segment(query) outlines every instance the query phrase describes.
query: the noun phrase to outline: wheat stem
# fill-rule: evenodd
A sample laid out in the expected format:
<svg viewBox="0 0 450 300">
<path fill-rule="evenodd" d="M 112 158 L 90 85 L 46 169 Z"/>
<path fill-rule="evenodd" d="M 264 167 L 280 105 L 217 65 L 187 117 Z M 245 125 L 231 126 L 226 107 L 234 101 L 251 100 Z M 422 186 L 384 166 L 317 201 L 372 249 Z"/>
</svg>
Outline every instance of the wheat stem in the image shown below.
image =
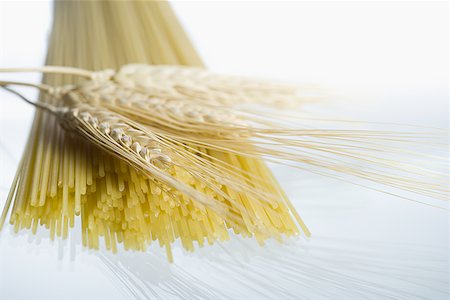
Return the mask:
<svg viewBox="0 0 450 300">
<path fill-rule="evenodd" d="M 58 74 L 62 74 L 79 76 L 88 78 L 92 78 L 91 77 L 93 73 L 92 71 L 88 71 L 80 68 L 69 67 L 53 66 L 43 66 L 45 67 L 29 68 L 0 68 L 0 73 L 22 73 L 35 72 L 39 73 Z"/>
<path fill-rule="evenodd" d="M 55 106 L 48 104 L 40 102 L 34 102 L 28 99 L 20 93 L 6 86 L 7 83 L 4 85 L 0 83 L 0 87 L 9 92 L 13 94 L 14 94 L 27 103 L 37 108 L 42 109 L 53 114 L 56 114 L 57 109 Z M 29 85 L 27 86 L 32 86 L 37 87 L 34 85 Z M 22 84 L 25 85 L 27 84 Z"/>
</svg>

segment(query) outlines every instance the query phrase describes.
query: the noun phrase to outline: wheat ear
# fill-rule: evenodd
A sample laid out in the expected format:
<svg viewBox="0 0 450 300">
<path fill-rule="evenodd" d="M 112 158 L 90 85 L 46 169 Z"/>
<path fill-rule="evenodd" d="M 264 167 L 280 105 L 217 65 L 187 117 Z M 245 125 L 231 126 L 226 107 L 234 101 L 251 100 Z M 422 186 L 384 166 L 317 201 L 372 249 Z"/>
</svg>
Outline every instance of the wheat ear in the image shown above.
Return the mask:
<svg viewBox="0 0 450 300">
<path fill-rule="evenodd" d="M 327 176 L 336 177 L 340 173 L 415 193 L 440 199 L 446 199 L 445 176 L 442 172 L 435 172 L 426 166 L 416 166 L 386 157 L 387 152 L 393 155 L 403 153 L 401 142 L 413 142 L 417 135 L 383 131 L 312 129 L 297 129 L 267 117 L 257 112 L 242 112 L 231 107 L 208 105 L 188 98 L 182 99 L 179 93 L 176 99 L 170 87 L 159 87 L 158 91 L 140 88 L 139 82 L 149 82 L 146 71 L 153 75 L 153 68 L 140 66 L 144 73 L 133 77 L 131 71 L 128 75 L 132 78 L 134 83 L 122 83 L 120 77 L 120 72 L 107 81 L 86 81 L 63 96 L 68 104 L 87 103 L 107 108 L 135 121 L 148 126 L 166 136 L 171 136 L 175 143 L 184 144 L 209 149 L 234 153 L 243 156 L 256 158 L 261 156 L 273 161 L 281 159 L 283 163 Z M 214 173 L 215 180 L 234 173 L 227 165 L 219 172 L 216 164 L 203 167 L 204 173 Z M 361 170 L 359 163 L 370 164 L 371 169 Z M 194 76 L 192 80 L 200 87 L 200 77 Z M 167 73 L 172 74 L 177 67 L 171 67 Z M 173 84 L 177 80 L 175 75 L 169 83 Z M 164 74 L 164 66 L 156 69 Z M 384 145 L 393 142 L 397 144 L 391 147 Z M 412 153 L 412 155 L 419 156 L 420 152 Z M 238 187 L 232 182 L 227 182 L 232 186 Z M 137 70 L 134 65 L 130 70 Z M 247 184 L 247 191 L 252 190 Z M 160 98 L 166 93 L 166 98 Z M 184 68 L 178 72 L 183 73 Z M 191 71 L 188 67 L 187 74 Z"/>
<path fill-rule="evenodd" d="M 178 145 L 178 151 L 190 155 L 181 148 L 189 144 L 194 151 L 196 146 L 218 151 L 224 151 L 255 158 L 263 156 L 269 159 L 281 159 L 290 165 L 325 175 L 335 177 L 332 173 L 342 173 L 431 197 L 442 199 L 446 197 L 447 189 L 443 187 L 444 174 L 434 172 L 424 167 L 419 168 L 387 158 L 382 157 L 388 149 L 381 144 L 385 140 L 408 140 L 409 136 L 401 136 L 396 133 L 347 130 L 347 131 L 308 129 L 291 129 L 257 113 L 243 113 L 230 107 L 203 104 L 175 91 L 175 87 L 186 81 L 185 77 L 192 73 L 192 77 L 189 81 L 194 92 L 196 86 L 202 86 L 200 80 L 204 77 L 217 78 L 206 71 L 195 71 L 190 68 L 182 68 L 163 66 L 153 67 L 142 65 L 125 66 L 115 75 L 108 71 L 90 73 L 89 80 L 77 86 L 60 87 L 52 90 L 48 87 L 39 87 L 55 97 L 63 97 L 67 106 L 76 106 L 82 104 L 106 108 L 137 124 L 141 124 L 163 136 L 171 136 L 171 145 Z M 202 161 L 191 156 L 195 166 L 200 167 L 201 173 L 191 169 L 190 174 L 203 180 L 224 181 L 236 190 L 253 192 L 251 185 L 245 179 L 241 185 L 235 180 L 226 180 L 237 173 L 228 166 L 212 163 L 207 159 Z M 362 171 L 355 163 L 359 161 L 372 164 L 375 169 Z M 211 90 L 204 84 L 210 96 L 216 95 L 217 91 Z M 420 175 L 421 179 L 413 178 L 410 174 Z M 168 79 L 165 85 L 161 83 L 162 78 Z M 392 153 L 401 152 L 394 148 Z M 157 98 L 162 95 L 167 98 Z M 384 170 L 376 169 L 381 166 Z M 219 190 L 212 184 L 213 189 Z"/>
</svg>

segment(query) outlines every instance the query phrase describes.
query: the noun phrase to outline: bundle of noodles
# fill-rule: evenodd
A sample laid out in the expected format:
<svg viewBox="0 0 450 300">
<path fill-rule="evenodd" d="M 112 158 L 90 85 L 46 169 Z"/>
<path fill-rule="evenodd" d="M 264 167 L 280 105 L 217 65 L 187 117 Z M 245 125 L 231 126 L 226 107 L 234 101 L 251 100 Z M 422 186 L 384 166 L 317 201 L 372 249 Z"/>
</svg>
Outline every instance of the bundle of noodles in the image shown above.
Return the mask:
<svg viewBox="0 0 450 300">
<path fill-rule="evenodd" d="M 191 204 L 176 207 L 170 195 L 134 168 L 110 153 L 98 149 L 66 132 L 51 113 L 40 110 L 36 114 L 31 133 L 7 202 L 13 203 L 10 221 L 16 231 L 22 228 L 30 228 L 36 233 L 39 223 L 49 229 L 51 238 L 56 236 L 67 237 L 69 228 L 75 225 L 74 216 L 79 213 L 79 205 L 76 210 L 74 203 L 82 203 L 81 210 L 83 245 L 98 249 L 100 237 L 104 237 L 106 247 L 115 251 L 119 242 L 127 249 L 145 249 L 151 241 L 157 241 L 169 250 L 172 241 L 179 237 L 186 249 L 193 250 L 195 241 L 201 246 L 206 240 L 211 243 L 218 239 L 224 240 L 229 238 L 229 233 L 222 217 L 203 211 Z M 110 68 L 116 69 L 125 63 L 169 64 L 202 66 L 202 63 L 179 24 L 168 3 L 161 1 L 56 1 L 54 5 L 54 18 L 46 63 L 48 65 L 72 66 L 95 70 Z M 274 208 L 266 201 L 261 201 L 242 192 L 223 189 L 223 194 L 245 204 L 245 208 L 241 208 L 247 223 L 235 229 L 236 233 L 248 236 L 254 235 L 254 228 L 262 222 L 256 216 L 264 214 L 265 229 L 275 233 L 291 235 L 300 233 L 293 221 L 289 204 Z M 282 201 L 288 201 L 261 159 L 245 158 L 235 154 L 218 151 L 210 155 L 205 153 L 202 162 L 211 164 L 219 160 L 226 160 L 222 163 L 230 164 L 241 176 L 260 177 L 268 190 L 275 194 L 280 194 Z M 79 77 L 68 74 L 51 74 L 44 77 L 44 83 L 54 86 L 79 82 Z M 56 98 L 42 95 L 40 101 L 58 106 L 62 104 Z M 211 193 L 199 179 L 192 184 L 196 190 Z M 267 215 L 267 211 L 282 219 L 284 223 L 274 225 Z M 207 150 L 199 146 L 192 149 L 193 153 Z M 5 209 L 2 219 L 7 218 Z M 297 222 L 301 221 L 296 214 Z"/>
<path fill-rule="evenodd" d="M 178 64 L 201 64 L 165 2 L 102 2 L 75 1 L 55 3 L 55 17 L 47 61 L 48 65 L 68 65 L 80 68 L 46 67 L 36 70 L 47 74 L 42 85 L 37 85 L 43 92 L 31 134 L 0 221 L 1 227 L 11 209 L 10 222 L 16 231 L 27 228 L 36 233 L 39 224 L 50 230 L 50 236 L 67 237 L 69 228 L 75 225 L 75 216 L 80 215 L 83 245 L 98 249 L 102 237 L 107 248 L 115 252 L 120 242 L 126 249 L 145 250 L 153 240 L 167 249 L 168 258 L 172 261 L 171 244 L 178 238 L 186 250 L 193 251 L 195 242 L 200 246 L 228 239 L 231 232 L 247 237 L 255 237 L 261 244 L 267 239 L 310 233 L 262 159 L 279 162 L 329 176 L 341 173 L 437 198 L 445 198 L 442 175 L 383 157 L 388 148 L 382 145 L 389 140 L 410 141 L 409 135 L 376 131 L 330 130 L 295 128 L 285 122 L 273 120 L 262 113 L 239 110 L 237 104 L 244 102 L 275 103 L 298 100 L 298 90 L 293 87 L 247 79 L 216 75 L 199 68 L 163 65 L 151 66 L 146 63 Z M 368 164 L 364 171 L 357 162 Z M 117 70 L 94 72 L 106 68 Z M 125 65 L 130 62 L 145 63 Z"/>
</svg>

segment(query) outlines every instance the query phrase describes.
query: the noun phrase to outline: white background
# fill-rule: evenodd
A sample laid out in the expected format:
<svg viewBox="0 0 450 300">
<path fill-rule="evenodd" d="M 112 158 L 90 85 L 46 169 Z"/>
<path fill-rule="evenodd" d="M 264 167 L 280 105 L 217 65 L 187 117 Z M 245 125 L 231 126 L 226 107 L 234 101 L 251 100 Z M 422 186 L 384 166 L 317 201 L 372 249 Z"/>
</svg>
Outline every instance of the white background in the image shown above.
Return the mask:
<svg viewBox="0 0 450 300">
<path fill-rule="evenodd" d="M 339 100 L 322 103 L 325 108 L 307 107 L 313 111 L 321 110 L 327 115 L 376 121 L 396 122 L 448 128 L 449 58 L 449 14 L 447 2 L 338 2 L 183 2 L 175 2 L 173 6 L 208 67 L 218 72 L 251 75 L 304 83 L 318 83 L 334 88 Z M 358 292 L 368 287 L 353 287 L 354 282 L 346 277 L 363 279 L 378 287 L 367 292 L 370 297 L 385 299 L 391 289 L 397 289 L 396 298 L 448 299 L 448 276 L 449 212 L 305 173 L 275 166 L 274 170 L 314 235 L 310 241 L 299 240 L 279 252 L 288 257 L 305 278 L 285 286 L 302 298 L 330 298 L 319 291 L 336 292 L 334 299 L 363 298 Z M 70 243 L 50 243 L 45 237 L 36 242 L 25 233 L 16 238 L 6 229 L 0 235 L 0 290 L 2 299 L 122 299 L 133 297 L 113 273 L 108 270 L 98 256 Z M 0 67 L 25 67 L 43 65 L 51 14 L 49 2 L 0 2 Z M 226 272 L 210 266 L 204 260 L 214 263 L 217 247 L 203 249 L 194 255 L 188 255 L 179 250 L 175 252 L 176 266 L 168 266 L 155 246 L 156 255 L 108 257 L 117 266 L 136 268 L 147 259 L 152 264 L 138 274 L 157 289 L 175 282 L 179 269 L 196 276 L 214 288 L 223 289 L 235 299 L 282 298 L 276 290 L 264 296 L 223 278 Z M 0 91 L 0 205 L 4 202 L 31 124 L 33 108 Z M 257 254 L 263 261 L 267 253 L 251 246 L 253 255 L 239 273 L 253 272 Z M 39 81 L 36 75 L 10 75 L 2 74 L 0 78 Z M 280 280 L 275 269 L 261 269 L 269 282 Z M 331 277 L 340 288 L 328 284 Z M 308 277 L 314 279 L 305 286 Z"/>
</svg>

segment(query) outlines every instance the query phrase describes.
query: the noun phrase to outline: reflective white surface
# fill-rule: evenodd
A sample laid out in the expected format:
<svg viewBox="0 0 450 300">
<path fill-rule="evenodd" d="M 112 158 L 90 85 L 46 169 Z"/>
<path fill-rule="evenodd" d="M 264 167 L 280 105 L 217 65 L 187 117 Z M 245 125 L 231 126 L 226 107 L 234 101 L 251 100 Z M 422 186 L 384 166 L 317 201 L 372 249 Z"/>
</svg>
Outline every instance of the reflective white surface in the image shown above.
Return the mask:
<svg viewBox="0 0 450 300">
<path fill-rule="evenodd" d="M 78 233 L 72 234 L 67 242 L 50 243 L 44 230 L 37 238 L 24 233 L 14 236 L 7 227 L 0 235 L 0 299 L 108 299 L 153 298 L 157 295 L 164 299 L 182 298 L 283 299 L 293 298 L 308 299 L 448 299 L 449 261 L 449 212 L 296 170 L 275 166 L 274 171 L 314 235 L 310 240 L 297 239 L 284 246 L 258 247 L 253 242 L 236 239 L 228 243 L 205 248 L 193 254 L 186 254 L 178 247 L 174 252 L 175 264 L 169 266 L 162 251 L 156 246 L 148 253 L 99 254 L 80 248 Z M 341 102 L 332 101 L 305 107 L 307 111 L 362 120 L 408 123 L 448 129 L 448 4 L 423 2 L 379 3 L 336 2 L 258 3 L 236 3 L 176 2 L 174 7 L 210 68 L 219 72 L 253 75 L 299 82 L 324 83 L 339 89 Z M 50 5 L 45 2 L 24 3 L 0 2 L 0 66 L 38 66 L 44 62 L 46 37 L 50 22 Z M 0 206 L 4 202 L 31 125 L 34 109 L 0 90 Z M 1 75 L 1 79 L 39 81 L 38 75 Z M 37 95 L 28 89 L 22 89 L 30 97 Z"/>
</svg>

